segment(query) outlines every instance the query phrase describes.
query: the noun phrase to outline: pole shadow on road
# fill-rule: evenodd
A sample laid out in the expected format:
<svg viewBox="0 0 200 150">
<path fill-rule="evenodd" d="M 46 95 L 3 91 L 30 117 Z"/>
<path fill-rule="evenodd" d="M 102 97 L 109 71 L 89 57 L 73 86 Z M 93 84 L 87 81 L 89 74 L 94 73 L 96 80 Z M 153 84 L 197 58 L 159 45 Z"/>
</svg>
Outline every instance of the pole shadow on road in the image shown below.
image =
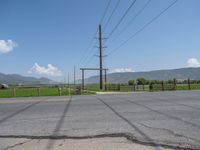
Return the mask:
<svg viewBox="0 0 200 150">
<path fill-rule="evenodd" d="M 46 100 L 48 99 L 45 99 L 45 100 L 41 100 L 30 105 L 26 106 L 26 107 L 15 112 L 7 116 L 0 120 L 0 124 L 6 121 L 11 118 L 12 118 L 17 115 L 25 111 L 38 104 Z"/>
<path fill-rule="evenodd" d="M 55 149 L 54 148 L 56 136 L 58 136 L 58 134 L 61 128 L 64 121 L 66 115 L 68 111 L 70 104 L 72 100 L 72 97 L 70 97 L 70 98 L 62 114 L 62 115 L 59 120 L 52 134 L 51 136 L 50 134 L 50 138 L 48 143 L 47 144 L 46 148 L 44 149 L 49 150 Z"/>
<path fill-rule="evenodd" d="M 146 109 L 150 111 L 166 117 L 172 119 L 182 122 L 189 125 L 197 128 L 200 129 L 200 126 L 196 124 L 190 122 L 186 120 L 184 120 L 181 118 L 171 115 L 161 112 L 157 110 L 155 110 L 145 105 L 143 105 L 137 102 L 133 101 L 129 99 L 124 98 L 122 99 L 128 102 L 136 105 Z M 119 96 L 118 98 L 120 98 Z"/>
<path fill-rule="evenodd" d="M 136 126 L 133 124 L 126 118 L 120 114 L 112 107 L 108 104 L 102 99 L 98 97 L 94 96 L 96 99 L 97 99 L 105 105 L 113 112 L 120 118 L 123 120 L 134 129 L 139 133 L 149 142 L 151 142 L 152 145 L 155 146 L 155 150 L 160 150 L 160 145 L 157 144 L 147 135 Z"/>
</svg>

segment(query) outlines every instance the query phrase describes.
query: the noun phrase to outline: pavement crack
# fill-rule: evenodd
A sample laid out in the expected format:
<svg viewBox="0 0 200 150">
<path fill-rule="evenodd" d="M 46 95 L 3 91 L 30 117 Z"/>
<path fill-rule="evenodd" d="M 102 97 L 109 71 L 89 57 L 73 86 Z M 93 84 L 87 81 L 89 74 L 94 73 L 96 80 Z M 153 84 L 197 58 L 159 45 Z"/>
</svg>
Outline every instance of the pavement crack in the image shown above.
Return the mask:
<svg viewBox="0 0 200 150">
<path fill-rule="evenodd" d="M 198 130 L 200 129 L 200 125 L 193 123 L 187 120 L 185 120 L 182 118 L 180 118 L 176 116 L 168 114 L 152 108 L 148 106 L 141 104 L 138 102 L 136 102 L 132 100 L 126 98 L 120 97 L 116 97 L 123 101 L 126 101 L 133 104 L 141 107 L 146 109 L 150 111 L 166 117 L 167 118 L 175 120 L 191 126 L 197 128 Z"/>
<path fill-rule="evenodd" d="M 1 149 L 3 150 L 7 150 L 12 149 L 18 146 L 20 146 L 27 143 L 31 142 L 33 139 L 28 139 L 30 140 L 27 140 L 23 142 L 18 143 L 11 146 L 9 146 L 5 148 Z"/>
<path fill-rule="evenodd" d="M 146 125 L 142 123 L 138 123 L 142 126 L 150 129 L 157 130 L 161 130 L 166 131 L 176 137 L 185 138 L 188 142 L 190 140 L 200 143 L 200 140 L 198 140 L 194 138 L 188 137 L 181 134 L 176 133 L 173 131 L 169 129 L 163 128 L 159 128 Z"/>
<path fill-rule="evenodd" d="M 157 99 L 152 100 L 156 102 L 159 101 L 165 102 L 178 105 L 190 108 L 194 109 L 199 111 L 200 109 L 199 107 L 197 107 L 185 104 L 176 102 L 174 101 L 162 98 L 155 98 Z M 178 96 L 176 96 L 176 99 L 183 99 Z M 148 95 L 148 97 L 146 96 L 144 97 L 148 98 L 149 96 L 153 97 L 151 96 L 153 95 Z"/>
<path fill-rule="evenodd" d="M 70 106 L 72 100 L 72 96 L 71 96 L 65 107 L 64 111 L 63 111 L 62 115 L 58 121 L 58 122 L 53 132 L 52 136 L 57 136 L 60 131 L 65 119 L 65 115 L 66 116 Z M 55 145 L 55 141 L 49 140 L 48 145 L 47 143 L 46 149 L 49 150 L 53 149 L 54 145 Z"/>
<path fill-rule="evenodd" d="M 129 120 L 118 112 L 117 113 L 116 109 L 111 106 L 102 99 L 98 97 L 94 96 L 97 100 L 101 102 L 108 108 L 117 116 L 125 122 L 131 127 L 135 130 L 144 138 L 146 139 L 144 140 L 151 142 L 153 144 L 154 144 L 156 150 L 160 150 L 159 145 L 156 143 L 147 135 Z"/>
<path fill-rule="evenodd" d="M 21 113 L 28 110 L 29 109 L 42 102 L 47 100 L 48 99 L 43 99 L 39 101 L 38 101 L 27 106 L 9 115 L 5 117 L 0 120 L 0 124 L 1 124 L 12 118 Z"/>
<path fill-rule="evenodd" d="M 157 142 L 155 146 L 155 143 L 157 141 L 151 142 L 153 141 L 148 141 L 139 139 L 132 134 L 130 133 L 112 133 L 108 134 L 91 135 L 87 136 L 69 136 L 65 135 L 59 136 L 37 136 L 19 135 L 0 135 L 0 140 L 1 138 L 21 139 L 28 139 L 28 140 L 22 143 L 19 143 L 12 146 L 8 147 L 5 149 L 2 150 L 7 150 L 17 146 L 19 146 L 29 142 L 33 140 L 63 140 L 65 141 L 66 139 L 77 140 L 90 139 L 107 138 L 125 138 L 133 143 L 135 143 L 148 146 L 152 146 L 154 147 L 158 145 L 159 145 L 159 147 L 167 148 L 171 149 L 180 150 L 199 150 L 199 148 L 194 148 L 190 146 L 185 146 L 177 144 L 173 144 Z"/>
</svg>

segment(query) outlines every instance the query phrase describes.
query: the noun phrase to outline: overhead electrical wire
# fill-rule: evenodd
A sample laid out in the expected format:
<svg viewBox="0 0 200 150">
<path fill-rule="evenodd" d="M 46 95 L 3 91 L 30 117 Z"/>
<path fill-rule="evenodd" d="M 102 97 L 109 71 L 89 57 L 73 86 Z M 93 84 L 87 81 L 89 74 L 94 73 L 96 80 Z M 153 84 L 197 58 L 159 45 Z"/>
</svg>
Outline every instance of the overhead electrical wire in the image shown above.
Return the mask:
<svg viewBox="0 0 200 150">
<path fill-rule="evenodd" d="M 116 37 L 115 35 L 115 38 L 108 43 L 110 44 L 112 43 L 119 38 L 121 34 L 127 30 L 128 28 L 135 20 L 145 9 L 150 3 L 152 0 L 148 0 L 145 4 L 136 14 L 125 26 L 119 33 L 119 35 L 118 33 Z"/>
<path fill-rule="evenodd" d="M 93 44 L 94 38 L 96 35 L 98 31 L 98 28 L 95 33 L 94 32 L 93 37 L 90 41 L 87 48 L 84 50 L 81 56 L 82 56 L 78 64 L 79 67 L 80 63 L 82 63 L 86 57 L 91 48 L 92 44 Z"/>
<path fill-rule="evenodd" d="M 113 29 L 110 33 L 107 38 L 110 38 L 112 34 L 113 34 L 124 19 L 129 12 L 136 2 L 136 0 L 133 0 L 132 2 L 126 10 L 125 12 L 120 19 Z M 110 18 L 109 16 L 108 23 L 111 18 L 113 14 L 112 13 Z M 119 0 L 115 7 L 117 6 L 118 4 L 119 6 L 118 2 L 119 4 Z M 92 59 L 88 61 L 88 63 L 93 59 L 92 57 Z M 115 10 L 115 9 L 114 7 L 114 12 Z"/>
<path fill-rule="evenodd" d="M 133 0 L 132 2 L 123 15 L 113 29 L 110 33 L 109 33 L 107 38 L 110 38 L 111 36 L 116 30 L 121 23 L 124 19 L 128 13 L 134 5 L 136 1 L 137 0 Z"/>
<path fill-rule="evenodd" d="M 155 21 L 163 14 L 170 8 L 178 2 L 178 0 L 176 0 L 172 3 L 166 8 L 153 18 L 146 24 L 141 28 L 137 31 L 131 36 L 126 40 L 123 42 L 116 48 L 109 52 L 111 53 L 107 54 L 110 55 L 118 50 L 120 49 L 118 48 L 120 48 L 133 38 L 141 32 L 147 27 Z"/>
<path fill-rule="evenodd" d="M 110 16 L 109 17 L 107 21 L 104 25 L 103 31 L 104 33 L 106 29 L 111 20 L 111 19 L 113 16 L 119 5 L 120 1 L 121 0 L 118 0 L 113 9 Z"/>
<path fill-rule="evenodd" d="M 88 45 L 88 47 L 84 50 L 82 56 L 81 54 L 81 58 L 78 64 L 78 67 L 82 62 L 83 61 L 86 59 L 87 59 L 88 55 L 86 54 L 90 54 L 91 50 L 92 47 L 91 47 L 93 43 L 94 39 L 94 38 L 98 32 L 98 27 L 94 34 Z M 110 7 L 111 1 L 112 0 L 109 0 L 104 11 L 102 16 L 99 22 L 99 24 L 103 22 L 101 21 L 103 21 L 105 17 L 109 7 Z"/>
<path fill-rule="evenodd" d="M 104 26 L 103 31 L 104 33 L 105 31 L 105 30 L 110 22 L 119 5 L 121 0 L 118 0 L 113 9 L 109 17 Z M 86 67 L 94 58 L 93 56 L 92 58 L 93 54 L 92 56 L 90 58 L 92 59 L 89 59 L 86 63 Z M 110 5 L 110 3 L 107 4 Z M 108 8 L 108 7 L 107 6 L 107 8 Z"/>
<path fill-rule="evenodd" d="M 99 23 L 101 24 L 103 21 L 105 17 L 109 7 L 110 7 L 111 1 L 112 0 L 109 0 L 106 7 L 104 12 L 101 18 Z"/>
</svg>

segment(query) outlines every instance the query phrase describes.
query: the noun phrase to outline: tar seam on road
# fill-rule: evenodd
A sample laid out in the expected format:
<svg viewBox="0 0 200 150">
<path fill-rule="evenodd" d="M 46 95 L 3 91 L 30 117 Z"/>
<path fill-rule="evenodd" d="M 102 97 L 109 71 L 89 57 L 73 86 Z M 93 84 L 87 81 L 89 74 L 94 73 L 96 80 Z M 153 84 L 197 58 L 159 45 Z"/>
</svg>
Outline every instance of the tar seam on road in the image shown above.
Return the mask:
<svg viewBox="0 0 200 150">
<path fill-rule="evenodd" d="M 78 139 L 76 140 L 83 139 L 88 139 L 101 138 L 112 137 L 110 138 L 119 137 L 123 137 L 130 141 L 134 143 L 143 144 L 141 145 L 155 146 L 155 143 L 151 143 L 147 141 L 145 141 L 138 139 L 131 133 L 112 133 L 108 134 L 102 134 L 86 136 L 76 136 L 60 135 L 61 136 L 57 135 L 41 136 L 19 135 L 0 135 L 0 138 L 5 139 L 5 138 L 9 139 L 16 139 L 14 138 L 20 139 L 18 138 L 25 139 L 30 139 L 35 140 L 33 139 L 39 140 L 48 139 L 54 140 L 71 139 Z M 175 149 L 180 150 L 199 150 L 196 148 L 181 147 L 180 145 L 173 145 L 166 143 L 159 143 L 159 146 L 167 148 Z M 58 132 L 58 129 L 56 130 L 57 129 L 53 130 Z M 102 103 L 101 101 L 98 102 Z"/>
<path fill-rule="evenodd" d="M 183 106 L 194 109 L 200 111 L 200 108 L 198 107 L 188 105 L 180 103 L 179 103 L 169 100 L 158 98 L 155 100 L 166 101 L 170 103 L 172 103 Z M 180 96 L 176 96 L 176 98 L 181 98 L 182 99 Z M 188 98 L 189 98 L 189 97 L 188 96 Z"/>
<path fill-rule="evenodd" d="M 30 140 L 27 140 L 23 142 L 18 143 L 11 146 L 9 146 L 5 148 L 1 149 L 2 150 L 7 150 L 12 149 L 18 146 L 20 146 L 24 144 L 28 143 L 32 141 L 32 139 L 28 139 Z"/>
<path fill-rule="evenodd" d="M 101 99 L 97 97 L 96 98 L 108 107 L 118 116 L 125 121 L 134 128 L 141 134 L 140 132 L 141 132 L 145 135 L 143 136 L 146 136 L 139 128 L 135 126 L 127 119 L 121 115 L 113 108 L 104 101 Z M 152 140 L 150 138 L 151 142 L 150 140 L 150 145 L 156 146 L 159 146 L 169 148 L 184 150 L 186 149 L 187 150 L 191 150 L 194 148 L 183 147 L 179 145 L 175 146 L 168 144 L 160 143 L 156 143 Z M 127 101 L 128 102 L 139 106 L 150 110 L 151 111 L 158 113 L 161 115 L 162 115 L 166 116 L 167 115 L 158 111 L 156 111 L 146 106 L 144 106 L 140 104 L 135 103 L 132 101 L 128 99 L 124 99 L 123 97 L 123 101 Z M 118 98 L 121 100 L 122 97 L 115 97 Z M 181 118 L 177 118 L 181 121 L 184 121 L 179 119 Z M 176 119 L 176 117 L 172 116 L 175 117 L 172 119 Z M 148 142 L 147 146 L 149 144 Z M 147 139 L 148 141 L 148 136 Z M 167 117 L 169 117 L 168 115 Z M 156 147 L 158 148 L 160 147 Z M 132 138 L 133 140 L 133 137 Z"/>
<path fill-rule="evenodd" d="M 175 137 L 179 137 L 184 138 L 188 140 L 192 140 L 200 143 L 200 140 L 198 140 L 194 138 L 183 136 L 185 135 L 178 134 L 171 130 L 163 128 L 158 128 L 146 125 L 142 123 L 138 123 L 141 125 L 145 127 L 146 128 L 152 129 L 155 130 L 160 130 L 165 131 L 175 136 Z"/>
<path fill-rule="evenodd" d="M 48 99 L 44 99 L 42 100 L 41 100 L 37 102 L 33 103 L 30 105 L 26 106 L 26 107 L 15 112 L 7 116 L 0 120 L 0 124 L 15 116 L 21 113 L 22 112 L 23 112 L 36 105 Z"/>
<path fill-rule="evenodd" d="M 154 146 L 156 146 L 155 149 L 160 150 L 159 146 L 161 145 L 157 144 L 147 135 L 136 126 L 126 118 L 117 112 L 114 108 L 109 105 L 102 99 L 98 97 L 94 96 L 94 97 L 100 101 L 105 105 L 111 110 L 115 113 L 113 114 L 115 114 L 124 121 L 130 126 L 143 136 L 144 138 Z"/>
<path fill-rule="evenodd" d="M 194 109 L 200 111 L 200 108 L 198 107 L 193 106 L 180 103 L 178 103 L 174 101 L 166 99 L 158 98 L 152 100 L 148 100 L 149 102 L 152 101 L 150 102 L 155 102 L 160 101 L 169 103 L 174 104 L 180 105 L 186 107 Z M 148 98 L 150 97 L 155 98 L 153 97 L 151 96 L 153 95 L 150 95 L 146 96 L 142 96 Z M 181 99 L 180 97 L 176 96 L 176 98 Z M 139 102 L 139 100 L 135 100 L 137 101 L 133 101 L 135 102 Z"/>
<path fill-rule="evenodd" d="M 54 136 L 52 137 L 58 136 L 58 134 L 61 128 L 64 121 L 66 115 L 68 111 L 72 100 L 72 96 L 71 96 L 62 114 L 62 115 L 59 120 L 51 136 Z M 48 145 L 47 143 L 46 149 L 49 150 L 53 149 L 55 142 L 56 141 L 50 140 L 49 139 Z"/>
<path fill-rule="evenodd" d="M 116 97 L 119 98 L 121 101 L 123 98 L 123 101 L 127 101 L 128 102 L 136 105 L 149 110 L 160 115 L 167 117 L 171 119 L 177 120 L 184 123 L 188 124 L 199 129 L 200 127 L 199 126 L 188 121 L 183 120 L 180 118 L 166 114 L 162 112 L 155 110 L 145 105 L 139 104 L 139 103 L 126 98 L 120 97 Z M 181 135 L 182 136 L 188 139 L 192 139 L 192 140 L 200 142 L 199 141 L 198 139 L 188 137 Z"/>
<path fill-rule="evenodd" d="M 51 140 L 58 140 L 71 139 L 78 140 L 87 139 L 104 138 L 121 138 L 123 137 L 132 142 L 135 143 L 148 146 L 155 146 L 155 144 L 139 140 L 135 138 L 132 134 L 128 133 L 112 133 L 108 134 L 103 134 L 87 136 L 69 136 L 65 135 L 61 136 L 36 136 L 18 135 L 3 135 L 5 136 L 0 135 L 0 138 L 17 139 L 15 138 L 19 139 L 22 138 L 34 140 L 42 140 L 46 139 Z M 158 145 L 162 146 L 160 147 L 166 148 L 178 150 L 198 150 L 200 149 L 192 148 L 182 147 L 173 145 L 165 144 L 163 143 Z"/>
<path fill-rule="evenodd" d="M 121 100 L 123 100 L 136 105 L 144 108 L 149 110 L 153 112 L 169 118 L 172 119 L 182 122 L 189 125 L 198 128 L 196 129 L 200 129 L 200 126 L 196 124 L 190 122 L 186 120 L 184 120 L 178 117 L 174 116 L 161 112 L 157 110 L 155 110 L 145 105 L 143 105 L 139 103 L 133 101 L 129 99 L 121 97 L 117 97 Z"/>
</svg>

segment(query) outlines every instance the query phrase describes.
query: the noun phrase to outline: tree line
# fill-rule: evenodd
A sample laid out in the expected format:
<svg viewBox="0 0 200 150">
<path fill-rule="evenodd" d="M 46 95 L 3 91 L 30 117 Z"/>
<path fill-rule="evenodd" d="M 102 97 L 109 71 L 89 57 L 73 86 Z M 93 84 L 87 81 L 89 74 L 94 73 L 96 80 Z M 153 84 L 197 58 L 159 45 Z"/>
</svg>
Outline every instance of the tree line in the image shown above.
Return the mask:
<svg viewBox="0 0 200 150">
<path fill-rule="evenodd" d="M 188 79 L 186 80 L 176 80 L 176 79 L 171 80 L 164 80 L 166 81 L 158 80 L 148 80 L 142 77 L 139 78 L 135 79 L 137 80 L 130 80 L 128 81 L 128 85 L 137 85 L 135 84 L 140 85 L 144 85 L 157 84 L 161 84 L 163 82 L 165 84 L 173 84 L 174 82 L 174 80 L 176 81 L 177 84 L 188 84 Z M 189 80 L 191 84 L 200 84 L 200 80 Z"/>
</svg>

